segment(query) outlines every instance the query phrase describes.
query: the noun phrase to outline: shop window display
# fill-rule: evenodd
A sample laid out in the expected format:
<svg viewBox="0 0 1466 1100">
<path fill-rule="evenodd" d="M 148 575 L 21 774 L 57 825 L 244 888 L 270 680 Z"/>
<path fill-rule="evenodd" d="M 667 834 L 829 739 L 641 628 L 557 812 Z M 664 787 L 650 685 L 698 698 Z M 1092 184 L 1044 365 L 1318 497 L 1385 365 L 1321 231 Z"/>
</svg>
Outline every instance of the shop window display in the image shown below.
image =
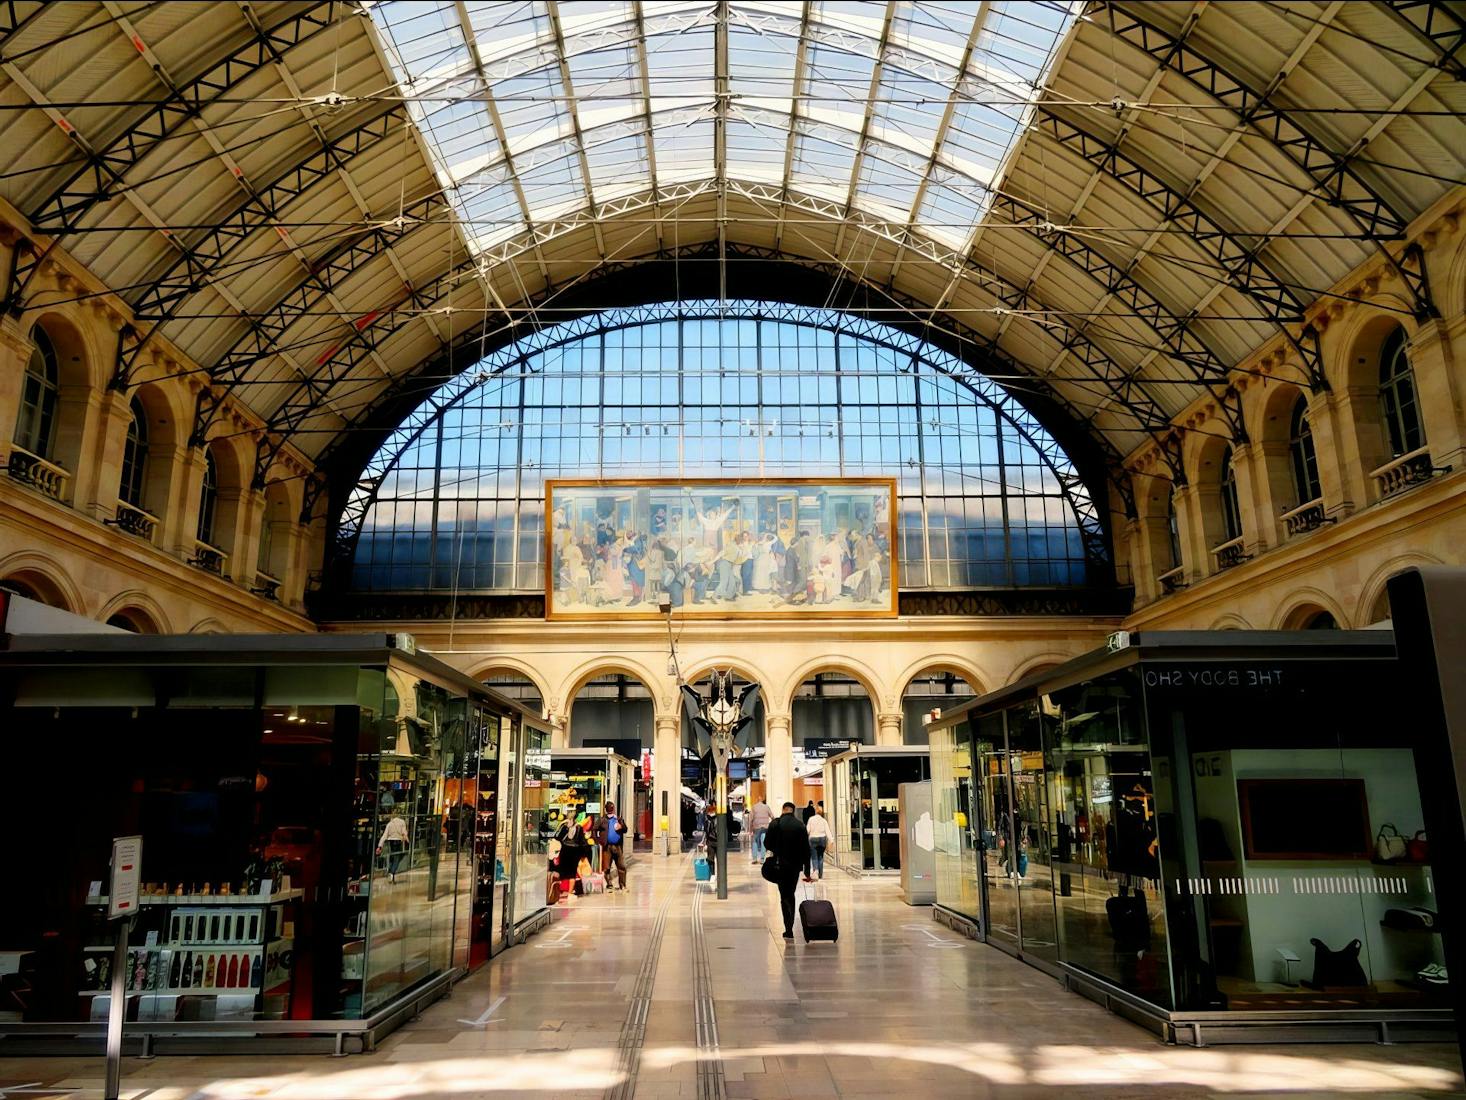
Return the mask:
<svg viewBox="0 0 1466 1100">
<path fill-rule="evenodd" d="M 934 765 L 934 805 L 956 807 L 969 796 L 979 809 L 980 924 L 987 941 L 1053 972 L 1065 971 L 1130 995 L 1176 1023 L 1202 1012 L 1216 1029 L 1220 1012 L 1243 1028 L 1265 1024 L 1271 1012 L 1303 1013 L 1321 1023 L 1337 1012 L 1388 1014 L 1409 1009 L 1412 1020 L 1445 1018 L 1449 994 L 1413 730 L 1400 722 L 1393 645 L 1381 633 L 1132 634 L 1120 649 L 1095 653 L 978 700 L 932 723 L 932 749 L 946 753 L 970 739 L 974 789 L 965 792 L 958 767 Z"/>
<path fill-rule="evenodd" d="M 361 664 L 362 640 L 148 638 L 148 652 L 119 657 L 101 640 L 92 654 L 73 640 L 53 651 L 14 646 L 0 657 L 0 693 L 7 708 L 9 763 L 25 776 L 53 772 L 58 744 L 86 766 L 87 782 L 65 797 L 49 785 L 20 785 L 13 796 L 19 820 L 46 823 L 46 845 L 17 845 L 9 868 L 25 886 L 26 904 L 0 907 L 0 953 L 8 964 L 0 989 L 0 1025 L 100 1019 L 107 1013 L 113 931 L 104 918 L 111 837 L 141 834 L 143 901 L 130 936 L 127 1017 L 140 1022 L 352 1019 L 370 1015 L 405 991 L 467 963 L 477 842 L 495 848 L 495 815 L 462 813 L 463 797 L 486 770 L 496 784 L 498 741 L 480 734 L 515 709 L 467 688 L 446 668 L 430 677 L 379 646 L 380 667 Z M 329 650 L 349 648 L 351 656 L 332 664 Z M 200 645 L 209 649 L 207 664 L 196 663 Z"/>
<path fill-rule="evenodd" d="M 966 722 L 940 729 L 930 740 L 930 757 L 933 797 L 934 841 L 934 870 L 937 904 L 974 921 L 980 920 L 976 853 L 978 840 L 976 790 L 971 752 L 971 727 Z"/>
</svg>

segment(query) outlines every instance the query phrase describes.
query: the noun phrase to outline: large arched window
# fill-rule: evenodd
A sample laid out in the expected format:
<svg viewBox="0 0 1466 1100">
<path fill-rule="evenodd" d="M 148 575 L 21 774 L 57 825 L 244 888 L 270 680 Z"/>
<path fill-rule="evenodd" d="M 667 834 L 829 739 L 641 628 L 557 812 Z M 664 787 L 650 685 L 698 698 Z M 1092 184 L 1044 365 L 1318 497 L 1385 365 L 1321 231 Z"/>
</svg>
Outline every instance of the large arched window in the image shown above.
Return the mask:
<svg viewBox="0 0 1466 1100">
<path fill-rule="evenodd" d="M 1242 525 L 1233 451 L 1229 446 L 1223 454 L 1220 465 L 1219 478 L 1220 494 L 1225 541 L 1229 542 L 1242 536 Z"/>
<path fill-rule="evenodd" d="M 200 492 L 200 497 L 197 538 L 201 542 L 214 546 L 218 498 L 218 480 L 216 463 L 212 452 L 205 450 L 204 474 Z"/>
<path fill-rule="evenodd" d="M 21 400 L 13 441 L 22 449 L 49 461 L 53 452 L 59 395 L 59 367 L 54 345 L 39 324 L 32 331 L 33 347 L 22 384 Z"/>
<path fill-rule="evenodd" d="M 148 431 L 146 413 L 140 401 L 135 396 L 130 403 L 131 418 L 128 425 L 124 447 L 119 495 L 122 501 L 145 511 L 146 470 L 148 457 Z"/>
<path fill-rule="evenodd" d="M 1399 457 L 1419 450 L 1426 442 L 1418 404 L 1412 366 L 1409 360 L 1404 329 L 1396 328 L 1382 346 L 1380 368 L 1380 401 L 1387 439 L 1393 457 Z"/>
<path fill-rule="evenodd" d="M 1289 451 L 1296 499 L 1294 504 L 1299 506 L 1315 500 L 1322 496 L 1316 452 L 1308 412 L 1307 398 L 1300 394 L 1293 408 L 1290 422 Z"/>
<path fill-rule="evenodd" d="M 1006 392 L 950 355 L 907 333 L 831 310 L 737 301 L 675 303 L 606 312 L 548 328 L 497 352 L 442 387 L 391 436 L 369 465 L 338 526 L 344 550 L 354 545 L 353 585 L 362 589 L 543 590 L 545 482 L 547 478 L 714 478 L 888 476 L 898 479 L 900 576 L 902 588 L 1083 584 L 1088 562 L 1105 553 L 1097 512 L 1080 478 L 1048 433 Z"/>
</svg>

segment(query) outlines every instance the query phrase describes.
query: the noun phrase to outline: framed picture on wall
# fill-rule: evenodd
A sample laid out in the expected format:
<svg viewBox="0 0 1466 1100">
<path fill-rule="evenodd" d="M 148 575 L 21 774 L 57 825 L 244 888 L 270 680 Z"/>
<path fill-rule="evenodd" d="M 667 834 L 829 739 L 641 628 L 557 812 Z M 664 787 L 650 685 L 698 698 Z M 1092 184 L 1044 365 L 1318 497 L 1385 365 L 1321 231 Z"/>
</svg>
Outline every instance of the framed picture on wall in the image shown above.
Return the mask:
<svg viewBox="0 0 1466 1100">
<path fill-rule="evenodd" d="M 660 619 L 659 600 L 668 599 L 674 615 L 711 618 L 834 617 L 889 617 L 897 615 L 898 566 L 893 521 L 896 515 L 894 478 L 828 480 L 758 479 L 747 481 L 653 479 L 629 481 L 547 480 L 546 512 L 554 524 L 546 543 L 546 607 L 549 620 Z M 615 508 L 600 508 L 596 502 L 614 500 Z"/>
</svg>

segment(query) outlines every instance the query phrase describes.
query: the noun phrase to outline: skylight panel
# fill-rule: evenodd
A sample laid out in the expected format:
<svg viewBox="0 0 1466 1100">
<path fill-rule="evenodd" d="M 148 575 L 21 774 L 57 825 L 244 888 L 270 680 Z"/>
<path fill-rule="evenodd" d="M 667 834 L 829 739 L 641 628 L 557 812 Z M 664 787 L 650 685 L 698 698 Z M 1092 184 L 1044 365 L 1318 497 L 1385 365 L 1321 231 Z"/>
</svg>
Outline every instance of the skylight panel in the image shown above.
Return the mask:
<svg viewBox="0 0 1466 1100">
<path fill-rule="evenodd" d="M 562 216 L 566 213 L 589 206 L 589 197 L 585 192 L 577 152 L 538 166 L 532 170 L 521 174 L 520 181 L 532 220 L 541 220 Z"/>
<path fill-rule="evenodd" d="M 601 203 L 613 198 L 643 190 L 651 186 L 646 139 L 645 134 L 636 134 L 598 142 L 588 135 L 585 150 L 594 192 L 594 202 Z"/>
<path fill-rule="evenodd" d="M 855 153 L 853 148 L 801 133 L 796 139 L 791 176 L 800 189 L 843 201 L 846 197 L 854 162 Z"/>
<path fill-rule="evenodd" d="M 553 35 L 548 15 L 542 3 L 511 0 L 511 2 L 471 3 L 465 5 L 475 35 L 480 57 L 486 65 L 501 58 L 515 55 L 538 42 L 551 39 Z M 457 8 L 450 2 L 448 6 Z"/>
<path fill-rule="evenodd" d="M 871 142 L 862 164 L 855 197 L 855 204 L 883 217 L 905 223 L 921 183 L 921 176 L 891 159 L 886 158 L 895 152 Z"/>
<path fill-rule="evenodd" d="M 950 183 L 930 182 L 915 217 L 918 226 L 928 235 L 952 247 L 960 247 L 970 236 L 973 228 L 981 218 L 988 202 L 988 193 L 972 184 L 954 182 Z"/>
<path fill-rule="evenodd" d="M 569 115 L 565 103 L 565 92 L 558 66 L 546 66 L 535 71 L 496 82 L 491 90 L 511 153 L 541 145 L 571 130 Z"/>
<path fill-rule="evenodd" d="M 726 150 L 730 176 L 758 181 L 781 181 L 788 140 L 787 130 L 730 119 L 726 133 Z"/>
<path fill-rule="evenodd" d="M 460 188 L 457 197 L 463 228 L 473 250 L 479 251 L 516 235 L 527 228 L 517 194 L 511 180 Z"/>
<path fill-rule="evenodd" d="M 712 119 L 671 127 L 659 127 L 653 131 L 658 177 L 661 182 L 707 179 L 713 176 L 714 146 L 714 128 Z"/>
</svg>

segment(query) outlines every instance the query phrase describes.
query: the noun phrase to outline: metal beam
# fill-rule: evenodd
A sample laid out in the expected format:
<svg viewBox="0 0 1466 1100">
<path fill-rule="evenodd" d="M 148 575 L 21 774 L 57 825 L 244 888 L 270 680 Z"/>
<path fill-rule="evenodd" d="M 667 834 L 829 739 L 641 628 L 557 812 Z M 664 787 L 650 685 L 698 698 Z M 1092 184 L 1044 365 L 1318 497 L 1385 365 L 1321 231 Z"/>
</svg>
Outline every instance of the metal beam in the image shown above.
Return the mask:
<svg viewBox="0 0 1466 1100">
<path fill-rule="evenodd" d="M 1112 34 L 1150 56 L 1163 68 L 1175 72 L 1236 113 L 1239 126 L 1254 130 L 1293 162 L 1312 181 L 1314 193 L 1324 204 L 1344 212 L 1401 278 L 1411 293 L 1416 317 L 1425 318 L 1438 315 L 1422 277 L 1402 267 L 1383 242 L 1402 239 L 1411 219 L 1400 213 L 1355 169 L 1350 155 L 1335 150 L 1304 121 L 1276 99 L 1280 88 L 1292 71 L 1292 66 L 1281 68 L 1260 91 L 1192 45 L 1190 33 L 1197 21 L 1189 21 L 1178 38 L 1111 0 L 1092 0 L 1088 14 L 1103 11 L 1111 16 L 1107 23 Z M 1322 22 L 1315 29 L 1321 34 Z"/>
<path fill-rule="evenodd" d="M 180 251 L 168 268 L 146 282 L 130 301 L 137 320 L 154 322 L 149 337 L 174 317 L 185 302 L 215 279 L 230 259 L 245 242 L 280 218 L 286 207 L 323 181 L 335 179 L 338 168 L 352 158 L 388 139 L 394 129 L 408 123 L 406 108 L 397 106 L 356 123 L 275 176 L 271 183 L 257 189 L 240 179 L 241 193 L 234 207 L 222 213 L 214 226 L 184 240 L 175 236 Z M 143 347 L 142 343 L 122 362 L 112 384 L 121 389 L 129 385 Z"/>
<path fill-rule="evenodd" d="M 112 198 L 126 185 L 126 176 L 134 166 L 186 121 L 197 118 L 213 99 L 224 94 L 254 73 L 273 64 L 277 55 L 335 24 L 343 11 L 357 11 L 333 0 L 308 5 L 263 29 L 192 79 L 173 86 L 165 98 L 149 106 L 143 115 L 130 121 L 122 131 L 90 145 L 74 127 L 67 132 L 83 153 L 83 164 L 26 214 L 30 222 L 38 231 L 62 236 L 77 226 L 95 206 Z"/>
<path fill-rule="evenodd" d="M 335 294 L 346 280 L 407 235 L 423 227 L 430 227 L 450 212 L 450 200 L 441 192 L 434 192 L 404 206 L 399 214 L 339 246 L 320 261 L 288 292 L 262 312 L 247 317 L 247 328 L 227 351 L 209 368 L 210 386 L 201 392 L 195 418 L 192 440 L 201 441 L 219 408 L 232 390 L 248 382 L 251 366 L 281 353 L 280 342 L 289 328 L 311 313 L 330 295 Z M 379 315 L 369 313 L 345 323 L 357 329 L 371 325 Z"/>
<path fill-rule="evenodd" d="M 1252 299 L 1286 336 L 1302 360 L 1311 384 L 1324 388 L 1328 387 L 1322 360 L 1315 345 L 1294 335 L 1288 325 L 1303 325 L 1305 305 L 1288 282 L 1272 272 L 1259 254 L 1270 238 L 1265 234 L 1256 245 L 1248 245 L 1195 204 L 1194 187 L 1183 191 L 1128 156 L 1108 140 L 1084 129 L 1050 107 L 1039 107 L 1034 114 L 1034 128 L 1147 202 L 1158 211 L 1164 223 L 1177 227 L 1224 272 L 1228 283 Z"/>
<path fill-rule="evenodd" d="M 1452 74 L 1458 79 L 1466 79 L 1466 18 L 1459 3 L 1449 3 L 1438 0 L 1382 0 L 1383 4 L 1401 21 L 1410 27 L 1422 41 L 1430 46 L 1434 53 L 1433 67 Z"/>
</svg>

